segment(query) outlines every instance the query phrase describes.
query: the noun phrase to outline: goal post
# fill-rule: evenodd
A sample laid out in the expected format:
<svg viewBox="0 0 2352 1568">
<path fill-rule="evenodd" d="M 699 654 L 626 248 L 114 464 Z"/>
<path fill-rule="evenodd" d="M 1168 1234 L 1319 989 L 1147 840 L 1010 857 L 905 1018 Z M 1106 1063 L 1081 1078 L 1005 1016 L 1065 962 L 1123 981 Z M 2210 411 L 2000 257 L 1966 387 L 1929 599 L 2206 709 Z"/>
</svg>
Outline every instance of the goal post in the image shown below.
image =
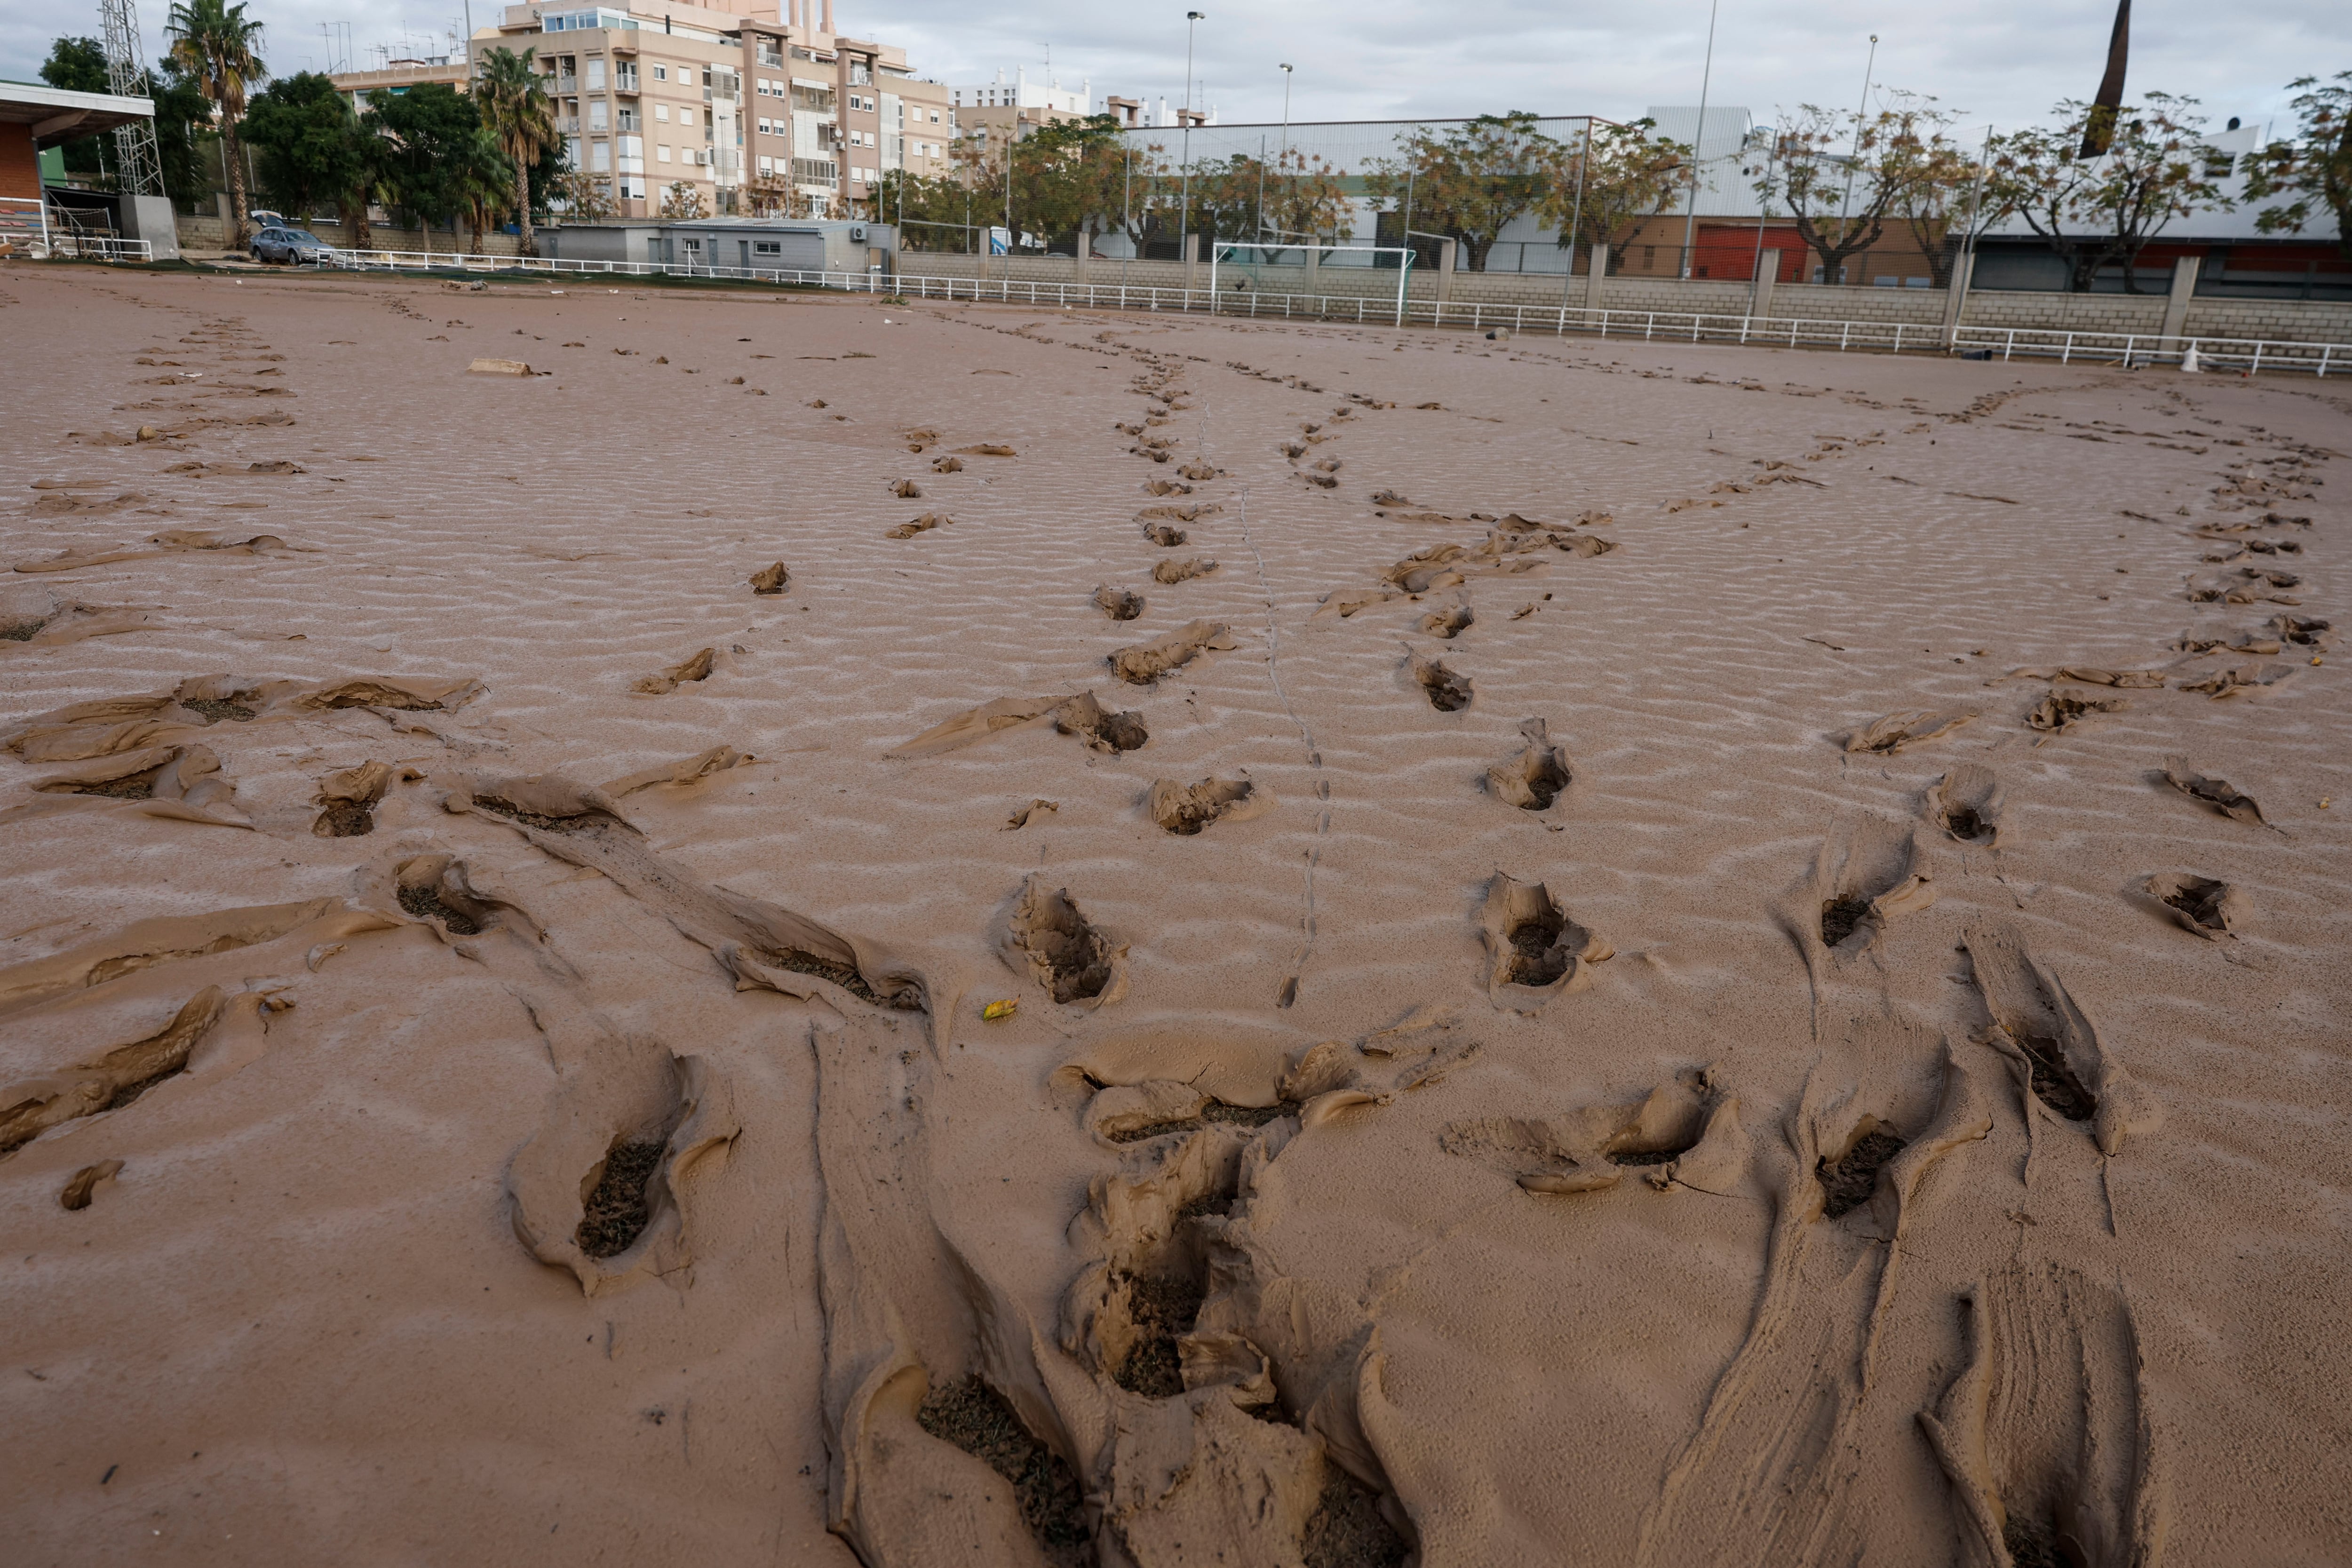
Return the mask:
<svg viewBox="0 0 2352 1568">
<path fill-rule="evenodd" d="M 1268 232 L 1251 238 L 1216 239 L 1210 246 L 1210 288 L 1213 310 L 1223 310 L 1235 295 L 1337 297 L 1392 302 L 1395 324 L 1403 325 L 1416 251 L 1412 247 Z"/>
</svg>

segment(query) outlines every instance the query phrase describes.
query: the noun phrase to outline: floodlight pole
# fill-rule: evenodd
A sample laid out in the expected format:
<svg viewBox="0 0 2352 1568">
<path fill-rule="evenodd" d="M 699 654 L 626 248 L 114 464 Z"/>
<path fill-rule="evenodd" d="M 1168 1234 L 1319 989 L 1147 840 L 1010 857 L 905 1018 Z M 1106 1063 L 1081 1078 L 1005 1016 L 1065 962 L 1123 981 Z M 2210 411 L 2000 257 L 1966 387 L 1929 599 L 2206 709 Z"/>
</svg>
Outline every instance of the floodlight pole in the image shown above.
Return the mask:
<svg viewBox="0 0 2352 1568">
<path fill-rule="evenodd" d="M 1705 120 L 1711 83 L 1711 60 L 1719 0 L 1710 0 L 1710 19 L 1703 68 L 1702 91 L 1692 157 L 1692 170 L 1685 230 L 1679 277 L 1686 279 L 1692 276 L 1692 253 L 1700 166 L 1703 163 Z"/>
<path fill-rule="evenodd" d="M 1760 272 L 1760 259 L 1766 224 L 1765 201 L 1759 200 L 1759 213 L 1754 257 L 1751 263 L 1751 285 L 1754 285 Z M 1773 128 L 1771 142 L 1768 144 L 1768 164 L 1766 185 L 1769 191 L 1771 184 L 1773 168 L 1777 161 L 1778 126 Z"/>
<path fill-rule="evenodd" d="M 1866 115 L 1868 96 L 1874 67 L 1875 46 L 1879 40 L 1878 35 L 1869 35 L 1870 47 L 1866 62 L 1865 76 L 1861 102 L 1858 109 L 1843 194 L 1842 197 L 1840 221 L 1840 241 L 1842 245 L 1847 237 L 1843 227 L 1847 220 L 1855 167 L 1859 161 L 1859 143 L 1864 120 Z"/>
<path fill-rule="evenodd" d="M 1289 178 L 1287 172 L 1288 132 L 1290 114 L 1291 88 L 1294 78 L 1294 68 L 1291 64 L 1284 63 L 1278 67 L 1285 74 L 1285 100 L 1283 118 L 1283 140 L 1280 156 L 1286 166 L 1286 180 Z"/>
<path fill-rule="evenodd" d="M 1183 259 L 1189 241 L 1189 183 L 1190 179 L 1189 136 L 1192 124 L 1191 97 L 1194 50 L 1193 43 L 1197 22 L 1204 17 L 1204 14 L 1195 11 L 1188 11 L 1187 62 L 1183 104 L 1179 113 L 1181 123 L 1180 158 L 1181 163 L 1180 231 L 1180 260 Z"/>
<path fill-rule="evenodd" d="M 1588 114 L 1583 154 L 1580 162 L 1580 176 L 1568 237 L 1570 259 L 1564 273 L 1563 303 L 1571 296 L 1575 260 L 1580 241 L 1580 219 L 1581 205 L 1592 148 L 1593 125 L 1591 117 Z"/>
</svg>

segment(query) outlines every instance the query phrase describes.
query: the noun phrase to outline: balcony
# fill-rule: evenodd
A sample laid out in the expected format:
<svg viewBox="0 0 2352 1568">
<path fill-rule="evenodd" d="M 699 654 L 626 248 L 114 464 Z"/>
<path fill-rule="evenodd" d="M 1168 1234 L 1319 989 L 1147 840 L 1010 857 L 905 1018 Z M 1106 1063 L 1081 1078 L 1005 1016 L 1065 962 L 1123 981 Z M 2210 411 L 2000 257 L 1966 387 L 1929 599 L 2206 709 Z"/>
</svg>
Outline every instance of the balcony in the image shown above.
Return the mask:
<svg viewBox="0 0 2352 1568">
<path fill-rule="evenodd" d="M 578 93 L 577 76 L 566 74 L 552 78 L 553 92 L 559 95 L 571 95 Z"/>
</svg>

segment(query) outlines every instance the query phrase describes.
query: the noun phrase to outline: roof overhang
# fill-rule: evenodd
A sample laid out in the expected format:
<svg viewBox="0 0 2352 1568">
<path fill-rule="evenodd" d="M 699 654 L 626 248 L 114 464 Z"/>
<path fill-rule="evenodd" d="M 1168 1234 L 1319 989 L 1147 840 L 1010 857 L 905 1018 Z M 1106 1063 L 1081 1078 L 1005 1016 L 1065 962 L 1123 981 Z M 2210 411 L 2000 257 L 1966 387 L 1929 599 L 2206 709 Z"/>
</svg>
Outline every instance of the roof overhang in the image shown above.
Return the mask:
<svg viewBox="0 0 2352 1568">
<path fill-rule="evenodd" d="M 36 147 L 46 147 L 153 117 L 153 103 L 145 98 L 71 91 L 41 86 L 0 81 L 0 122 L 29 126 Z"/>
</svg>

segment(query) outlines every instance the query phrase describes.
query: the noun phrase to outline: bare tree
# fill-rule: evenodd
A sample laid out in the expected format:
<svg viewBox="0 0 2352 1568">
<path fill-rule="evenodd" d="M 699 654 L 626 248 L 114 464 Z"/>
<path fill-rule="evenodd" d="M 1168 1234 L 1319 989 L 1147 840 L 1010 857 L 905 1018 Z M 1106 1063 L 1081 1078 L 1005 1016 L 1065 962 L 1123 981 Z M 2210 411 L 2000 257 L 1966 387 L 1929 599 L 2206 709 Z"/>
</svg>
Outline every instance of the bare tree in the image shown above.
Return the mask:
<svg viewBox="0 0 2352 1568">
<path fill-rule="evenodd" d="M 2352 71 L 2345 71 L 2326 84 L 2315 77 L 2302 77 L 2288 85 L 2303 92 L 2291 101 L 2300 121 L 2295 135 L 2261 149 L 2251 158 L 2244 192 L 2249 201 L 2285 195 L 2289 200 L 2259 212 L 2256 226 L 2263 233 L 2301 233 L 2321 207 L 2335 217 L 2339 252 L 2352 258 Z"/>
<path fill-rule="evenodd" d="M 2067 266 L 2070 290 L 2088 293 L 2102 268 L 2121 265 L 2126 292 L 2138 292 L 2134 267 L 2140 253 L 2172 220 L 2201 208 L 2234 206 L 2220 184 L 2228 172 L 2226 160 L 2217 164 L 2204 142 L 2195 99 L 2150 92 L 2139 106 L 2124 105 L 2115 115 L 2103 153 L 2086 158 L 2080 152 L 2095 123 L 2109 112 L 2102 106 L 2064 100 L 2053 110 L 2060 125 L 2031 128 L 1996 139 L 1989 185 Z"/>
<path fill-rule="evenodd" d="M 1876 247 L 1891 221 L 1906 221 L 1904 206 L 1915 208 L 1930 227 L 1941 221 L 1942 209 L 1919 187 L 1924 182 L 1952 177 L 1957 166 L 1943 132 L 1954 116 L 1926 95 L 1890 91 L 1888 106 L 1874 113 L 1837 111 L 1803 104 L 1777 133 L 1774 157 L 1754 185 L 1769 211 L 1776 202 L 1788 209 L 1802 241 L 1819 256 L 1824 282 L 1842 281 L 1848 258 Z"/>
</svg>

